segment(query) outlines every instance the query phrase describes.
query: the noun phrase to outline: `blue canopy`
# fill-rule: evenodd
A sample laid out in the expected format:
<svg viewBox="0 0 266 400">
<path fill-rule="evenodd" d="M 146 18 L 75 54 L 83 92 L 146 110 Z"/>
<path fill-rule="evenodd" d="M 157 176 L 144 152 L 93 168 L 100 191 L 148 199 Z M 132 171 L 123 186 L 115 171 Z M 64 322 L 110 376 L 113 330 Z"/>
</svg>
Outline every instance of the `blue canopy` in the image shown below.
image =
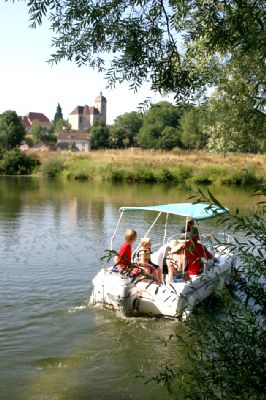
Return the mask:
<svg viewBox="0 0 266 400">
<path fill-rule="evenodd" d="M 225 213 L 229 211 L 227 208 L 221 208 L 217 206 L 204 203 L 172 203 L 174 204 L 157 205 L 153 206 L 139 207 L 121 207 L 119 212 L 126 212 L 149 211 L 153 211 L 177 215 L 186 217 L 187 216 L 192 217 L 196 220 L 202 220 L 211 218 Z"/>
</svg>

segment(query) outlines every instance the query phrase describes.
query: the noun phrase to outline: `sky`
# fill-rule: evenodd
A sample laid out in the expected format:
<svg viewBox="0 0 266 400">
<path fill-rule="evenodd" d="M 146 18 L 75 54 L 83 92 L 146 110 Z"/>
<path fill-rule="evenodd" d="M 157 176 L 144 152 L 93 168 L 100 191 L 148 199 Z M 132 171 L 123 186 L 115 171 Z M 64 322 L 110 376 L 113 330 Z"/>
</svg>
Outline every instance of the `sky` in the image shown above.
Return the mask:
<svg viewBox="0 0 266 400">
<path fill-rule="evenodd" d="M 51 40 L 53 34 L 49 29 L 48 22 L 43 23 L 41 27 L 34 29 L 29 28 L 29 17 L 26 4 L 22 2 L 6 2 L 1 0 L 0 9 L 0 114 L 8 110 L 16 111 L 18 115 L 22 116 L 32 112 L 40 112 L 46 115 L 51 121 L 54 117 L 58 102 L 62 108 L 63 116 L 66 120 L 69 114 L 78 105 L 84 106 L 86 104 L 90 106 L 95 106 L 95 99 L 101 91 L 107 100 L 107 124 L 112 124 L 116 117 L 127 112 L 136 111 L 138 106 L 149 96 L 154 104 L 164 99 L 173 103 L 173 96 L 163 97 L 149 90 L 149 85 L 145 84 L 136 94 L 125 84 L 121 85 L 117 84 L 116 89 L 106 89 L 107 84 L 103 74 L 100 74 L 88 67 L 77 67 L 73 62 L 63 61 L 56 65 L 51 66 L 47 61 L 52 53 Z"/>
</svg>

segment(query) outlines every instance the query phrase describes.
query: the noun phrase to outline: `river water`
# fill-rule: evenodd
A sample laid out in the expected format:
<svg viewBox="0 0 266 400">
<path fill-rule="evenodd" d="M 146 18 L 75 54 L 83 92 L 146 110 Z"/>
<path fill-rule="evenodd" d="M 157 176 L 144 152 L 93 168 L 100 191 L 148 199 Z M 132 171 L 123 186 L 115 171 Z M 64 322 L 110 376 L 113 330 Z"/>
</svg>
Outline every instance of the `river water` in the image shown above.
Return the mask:
<svg viewBox="0 0 266 400">
<path fill-rule="evenodd" d="M 168 392 L 156 383 L 145 384 L 145 379 L 135 377 L 141 372 L 147 377 L 155 375 L 170 360 L 177 364 L 180 356 L 174 346 L 164 346 L 162 340 L 174 333 L 182 331 L 182 324 L 164 319 L 126 318 L 111 311 L 91 309 L 88 304 L 92 279 L 100 267 L 100 258 L 108 247 L 118 218 L 120 206 L 162 204 L 173 202 L 187 201 L 191 193 L 187 188 L 165 185 L 147 185 L 113 184 L 90 182 L 68 182 L 28 177 L 0 177 L 0 184 L 0 348 L 0 400 L 31 400 L 35 399 L 64 400 L 103 399 L 126 400 L 169 399 Z M 247 213 L 255 202 L 247 190 L 234 188 L 216 187 L 211 190 L 226 206 L 233 209 L 237 206 Z M 118 233 L 114 245 L 116 249 L 123 239 L 123 229 L 129 227 L 136 229 L 140 237 L 151 221 L 152 216 L 145 216 L 144 220 L 139 216 L 128 220 Z M 216 225 L 212 220 L 203 229 L 215 231 Z M 155 237 L 163 227 L 164 221 L 159 221 Z M 170 221 L 170 230 L 177 230 L 176 223 Z"/>
</svg>

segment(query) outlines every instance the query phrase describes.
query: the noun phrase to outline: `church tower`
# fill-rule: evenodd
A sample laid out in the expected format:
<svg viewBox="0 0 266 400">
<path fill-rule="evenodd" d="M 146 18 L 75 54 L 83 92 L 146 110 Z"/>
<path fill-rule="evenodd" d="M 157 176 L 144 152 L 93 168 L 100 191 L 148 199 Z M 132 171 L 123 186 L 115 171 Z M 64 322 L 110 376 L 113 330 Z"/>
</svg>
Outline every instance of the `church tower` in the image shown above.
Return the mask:
<svg viewBox="0 0 266 400">
<path fill-rule="evenodd" d="M 100 92 L 100 95 L 96 97 L 95 102 L 95 106 L 99 111 L 102 117 L 104 123 L 106 126 L 106 106 L 107 102 L 106 98 L 102 95 L 102 92 Z"/>
</svg>

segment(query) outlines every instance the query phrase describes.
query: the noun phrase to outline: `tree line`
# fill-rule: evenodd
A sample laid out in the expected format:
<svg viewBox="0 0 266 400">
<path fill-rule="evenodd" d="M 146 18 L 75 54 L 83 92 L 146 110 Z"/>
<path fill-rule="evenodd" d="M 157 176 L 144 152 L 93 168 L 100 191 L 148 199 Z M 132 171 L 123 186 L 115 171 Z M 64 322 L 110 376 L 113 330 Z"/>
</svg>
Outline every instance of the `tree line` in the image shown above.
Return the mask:
<svg viewBox="0 0 266 400">
<path fill-rule="evenodd" d="M 231 108 L 228 104 L 227 99 L 220 100 L 216 91 L 210 98 L 200 105 L 196 106 L 184 103 L 175 105 L 165 101 L 153 104 L 144 112 L 132 111 L 119 116 L 115 119 L 113 124 L 105 126 L 100 119 L 88 132 L 91 137 L 91 149 L 112 148 L 121 149 L 135 146 L 145 149 L 176 150 L 180 149 L 193 150 L 204 150 L 225 154 L 230 151 L 251 152 L 262 152 L 266 151 L 265 122 L 265 117 L 264 113 L 258 113 L 251 119 L 247 118 L 247 111 L 238 107 Z M 44 127 L 37 121 L 33 121 L 32 125 L 26 132 L 22 125 L 20 118 L 13 111 L 7 111 L 0 116 L 0 148 L 8 150 L 20 144 L 23 139 L 31 146 L 38 141 L 43 141 L 47 143 L 56 143 L 58 134 L 63 131 L 71 133 L 71 125 L 63 117 L 61 106 L 58 103 L 54 119 L 49 127 Z"/>
<path fill-rule="evenodd" d="M 174 105 L 168 102 L 162 102 L 152 105 L 145 113 L 129 112 L 117 117 L 112 125 L 106 127 L 100 123 L 92 128 L 91 143 L 94 149 L 106 147 L 115 148 L 124 148 L 132 146 L 138 146 L 144 149 L 160 149 L 169 151 L 175 149 L 200 150 L 205 149 L 213 152 L 225 154 L 229 152 L 264 152 L 266 148 L 266 119 L 264 114 L 257 113 L 252 119 L 247 118 L 246 110 L 240 107 L 231 107 L 226 100 L 217 99 L 217 91 L 211 97 L 199 106 L 188 104 Z"/>
</svg>

